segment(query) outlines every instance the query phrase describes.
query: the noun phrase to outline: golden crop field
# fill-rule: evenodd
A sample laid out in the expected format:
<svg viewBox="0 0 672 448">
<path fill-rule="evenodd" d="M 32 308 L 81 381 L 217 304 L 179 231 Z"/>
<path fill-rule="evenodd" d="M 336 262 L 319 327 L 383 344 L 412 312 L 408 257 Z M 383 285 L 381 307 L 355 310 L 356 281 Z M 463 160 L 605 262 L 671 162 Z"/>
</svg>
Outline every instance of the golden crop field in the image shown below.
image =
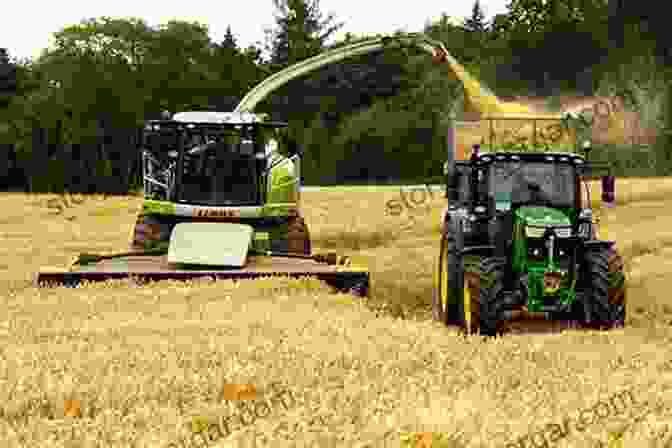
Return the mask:
<svg viewBox="0 0 672 448">
<path fill-rule="evenodd" d="M 334 250 L 368 259 L 372 278 L 371 298 L 364 303 L 348 295 L 334 295 L 316 281 L 167 282 L 141 287 L 122 281 L 72 288 L 35 289 L 30 283 L 40 266 L 67 264 L 77 253 L 126 249 L 140 198 L 93 198 L 55 213 L 55 195 L 0 194 L 0 296 L 4 301 L 0 314 L 0 438 L 2 447 L 249 447 L 255 446 L 357 447 L 397 446 L 405 433 L 425 434 L 403 446 L 463 447 L 665 447 L 672 443 L 672 330 L 672 298 L 667 290 L 672 282 L 672 179 L 617 179 L 618 206 L 601 219 L 627 259 L 630 271 L 626 328 L 607 332 L 573 330 L 509 335 L 489 341 L 478 336 L 465 337 L 430 320 L 430 309 L 439 238 L 439 217 L 445 201 L 439 192 L 414 211 L 404 210 L 398 217 L 386 214 L 386 201 L 400 198 L 398 189 L 348 191 L 336 189 L 303 193 L 303 212 L 310 227 L 315 251 Z M 257 397 L 235 407 L 225 399 L 230 384 L 252 384 Z M 193 434 L 196 429 L 219 439 L 206 443 Z M 273 398 L 282 393 L 292 397 L 286 407 Z M 443 442 L 430 442 L 429 433 L 443 434 Z M 614 399 L 630 397 L 616 410 Z M 257 413 L 256 406 L 266 404 L 269 412 Z M 599 198 L 599 185 L 593 184 L 593 198 Z M 600 405 L 613 405 L 605 415 Z"/>
</svg>

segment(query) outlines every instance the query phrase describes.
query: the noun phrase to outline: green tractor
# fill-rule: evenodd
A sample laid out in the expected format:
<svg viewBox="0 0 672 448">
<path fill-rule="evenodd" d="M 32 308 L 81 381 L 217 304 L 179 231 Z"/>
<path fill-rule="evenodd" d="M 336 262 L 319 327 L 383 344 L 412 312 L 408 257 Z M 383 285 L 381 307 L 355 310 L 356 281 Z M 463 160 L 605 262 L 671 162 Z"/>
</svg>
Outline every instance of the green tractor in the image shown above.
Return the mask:
<svg viewBox="0 0 672 448">
<path fill-rule="evenodd" d="M 444 213 L 437 281 L 433 301 L 433 318 L 448 325 L 459 325 L 467 334 L 478 333 L 489 336 L 502 335 L 513 321 L 526 319 L 567 320 L 588 328 L 612 328 L 624 325 L 626 301 L 624 263 L 614 246 L 615 242 L 598 239 L 586 180 L 600 170 L 608 170 L 602 177 L 602 199 L 609 208 L 615 203 L 614 178 L 608 165 L 587 162 L 586 157 L 573 153 L 492 151 L 480 154 L 476 147 L 469 161 L 449 160 L 446 165 L 448 207 Z"/>
</svg>

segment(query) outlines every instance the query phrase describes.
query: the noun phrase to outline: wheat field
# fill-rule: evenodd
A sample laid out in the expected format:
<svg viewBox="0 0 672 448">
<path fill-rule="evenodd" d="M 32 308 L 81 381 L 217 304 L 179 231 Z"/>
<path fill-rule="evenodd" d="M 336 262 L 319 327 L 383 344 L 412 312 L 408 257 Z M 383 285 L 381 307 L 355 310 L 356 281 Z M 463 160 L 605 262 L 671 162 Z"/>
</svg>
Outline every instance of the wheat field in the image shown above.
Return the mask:
<svg viewBox="0 0 672 448">
<path fill-rule="evenodd" d="M 602 231 L 616 239 L 630 270 L 626 328 L 607 332 L 569 330 L 559 333 L 531 333 L 486 340 L 478 336 L 465 337 L 430 320 L 430 308 L 439 237 L 439 218 L 446 201 L 437 192 L 414 210 L 405 210 L 398 216 L 386 215 L 386 202 L 400 197 L 397 189 L 352 192 L 336 189 L 303 193 L 303 212 L 310 227 L 315 251 L 335 250 L 368 260 L 372 278 L 371 297 L 365 302 L 344 294 L 333 295 L 320 282 L 295 280 L 164 282 L 140 288 L 124 280 L 75 288 L 36 289 L 31 282 L 40 266 L 64 266 L 78 253 L 126 249 L 140 198 L 88 198 L 80 204 L 69 203 L 57 211 L 55 195 L 0 194 L 0 295 L 4 302 L 0 314 L 0 439 L 2 447 L 246 447 L 250 446 L 363 447 L 393 446 L 472 447 L 672 447 L 672 396 L 668 390 L 672 384 L 672 299 L 666 292 L 672 278 L 672 178 L 617 180 L 618 206 L 602 216 Z M 289 406 L 275 405 L 267 415 L 232 422 L 229 437 L 221 437 L 224 418 L 265 402 L 280 391 L 292 395 Z M 591 411 L 594 422 L 580 427 L 576 419 L 627 390 L 633 402 L 603 417 Z M 222 392 L 230 384 L 252 384 L 256 389 L 255 399 L 236 406 Z M 206 443 L 194 430 L 208 435 L 218 426 L 221 435 Z M 599 197 L 599 185 L 593 184 L 593 198 Z M 551 434 L 554 425 L 565 432 Z"/>
</svg>

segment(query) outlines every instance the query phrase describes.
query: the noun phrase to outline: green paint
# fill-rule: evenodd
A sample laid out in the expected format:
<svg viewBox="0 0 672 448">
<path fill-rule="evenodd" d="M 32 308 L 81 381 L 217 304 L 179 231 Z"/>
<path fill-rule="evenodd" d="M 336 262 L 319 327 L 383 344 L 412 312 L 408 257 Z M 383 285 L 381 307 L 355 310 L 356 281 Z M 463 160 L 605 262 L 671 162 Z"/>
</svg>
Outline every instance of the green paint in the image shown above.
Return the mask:
<svg viewBox="0 0 672 448">
<path fill-rule="evenodd" d="M 143 214 L 171 215 L 175 215 L 175 204 L 167 201 L 162 201 L 147 199 L 145 199 L 142 208 Z"/>
<path fill-rule="evenodd" d="M 518 209 L 515 214 L 517 218 L 521 220 L 525 225 L 540 226 L 570 225 L 571 223 L 566 214 L 557 209 L 546 207 L 525 206 Z"/>
<path fill-rule="evenodd" d="M 545 207 L 525 206 L 516 210 L 514 221 L 514 232 L 512 246 L 512 265 L 514 273 L 527 274 L 528 282 L 528 298 L 527 309 L 532 312 L 539 311 L 546 301 L 553 299 L 559 300 L 562 304 L 571 304 L 576 298 L 575 287 L 576 277 L 573 284 L 569 284 L 569 276 L 567 271 L 559 269 L 558 260 L 548 254 L 547 248 L 543 248 L 546 255 L 543 259 L 533 259 L 529 252 L 529 240 L 525 231 L 528 226 L 540 227 L 569 226 L 576 214 L 571 214 L 564 210 Z M 556 292 L 546 291 L 544 287 L 544 275 L 551 272 L 560 272 L 563 277 L 560 282 L 560 287 Z"/>
</svg>

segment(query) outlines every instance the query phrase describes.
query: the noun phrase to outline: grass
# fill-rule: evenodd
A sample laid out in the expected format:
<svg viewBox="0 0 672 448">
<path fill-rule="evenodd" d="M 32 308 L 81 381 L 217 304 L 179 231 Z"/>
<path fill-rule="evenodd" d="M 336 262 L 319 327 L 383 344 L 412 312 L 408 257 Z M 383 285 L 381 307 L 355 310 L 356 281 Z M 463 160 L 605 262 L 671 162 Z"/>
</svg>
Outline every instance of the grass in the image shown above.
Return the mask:
<svg viewBox="0 0 672 448">
<path fill-rule="evenodd" d="M 274 387 L 290 389 L 296 398 L 296 406 L 278 410 L 248 426 L 235 429 L 230 439 L 241 440 L 256 431 L 259 445 L 279 446 L 324 435 L 348 447 L 381 438 L 386 431 L 396 430 L 407 446 L 419 446 L 433 434 L 432 447 L 496 447 L 562 419 L 622 389 L 633 387 L 640 402 L 650 402 L 651 416 L 633 425 L 630 411 L 571 436 L 566 446 L 586 446 L 619 438 L 624 447 L 649 447 L 672 419 L 665 393 L 671 384 L 669 347 L 672 306 L 668 293 L 672 258 L 672 179 L 624 179 L 617 182 L 618 207 L 601 216 L 629 263 L 627 328 L 606 333 L 569 331 L 558 334 L 511 335 L 494 341 L 460 335 L 430 320 L 433 276 L 438 254 L 439 222 L 444 200 L 438 193 L 422 207 L 393 216 L 386 213 L 386 202 L 399 198 L 399 190 L 350 191 L 335 189 L 303 193 L 303 210 L 317 251 L 328 248 L 370 259 L 372 297 L 363 303 L 348 295 L 332 295 L 321 282 L 291 280 L 162 282 L 140 288 L 125 280 L 75 288 L 35 289 L 30 283 L 40 265 L 66 265 L 74 255 L 87 251 L 112 251 L 127 247 L 139 198 L 94 198 L 56 214 L 47 204 L 53 195 L 1 194 L 0 251 L 0 379 L 0 439 L 6 447 L 33 446 L 75 447 L 96 446 L 164 447 L 190 434 L 192 421 L 231 413 L 231 403 L 222 400 L 221 391 L 225 383 L 254 384 L 262 401 Z M 209 446 L 229 446 L 221 440 Z M 597 183 L 593 183 L 593 195 L 600 191 Z"/>
</svg>

